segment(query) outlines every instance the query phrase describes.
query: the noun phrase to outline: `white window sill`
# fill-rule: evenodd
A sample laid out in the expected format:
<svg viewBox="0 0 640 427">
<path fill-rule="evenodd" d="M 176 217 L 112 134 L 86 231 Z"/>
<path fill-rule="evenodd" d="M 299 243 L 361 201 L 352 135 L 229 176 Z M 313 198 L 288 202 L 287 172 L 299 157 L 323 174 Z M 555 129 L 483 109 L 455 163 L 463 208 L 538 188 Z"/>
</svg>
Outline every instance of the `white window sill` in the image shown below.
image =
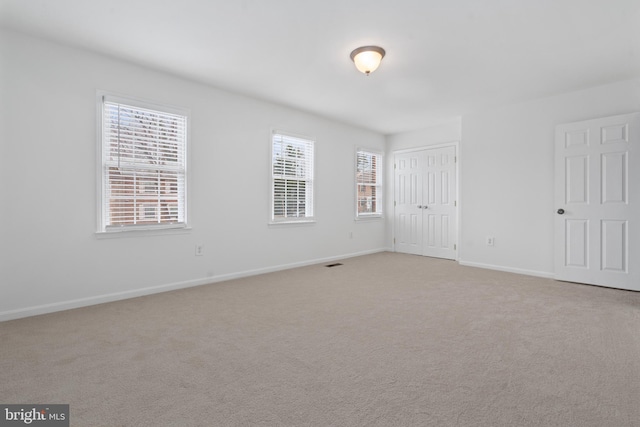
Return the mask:
<svg viewBox="0 0 640 427">
<path fill-rule="evenodd" d="M 181 226 L 179 227 L 153 228 L 135 228 L 135 229 L 123 227 L 122 229 L 117 229 L 106 231 L 99 231 L 95 233 L 96 238 L 101 239 L 137 237 L 157 236 L 166 235 L 187 234 L 191 232 L 192 228 L 190 227 Z"/>
<path fill-rule="evenodd" d="M 282 226 L 304 226 L 313 225 L 316 223 L 315 219 L 306 219 L 304 220 L 292 220 L 274 221 L 270 221 L 268 224 L 269 227 L 273 226 L 277 227 Z"/>
<path fill-rule="evenodd" d="M 381 214 L 377 214 L 375 215 L 367 215 L 357 216 L 354 218 L 356 222 L 357 221 L 364 221 L 377 220 L 384 219 L 384 216 Z"/>
</svg>

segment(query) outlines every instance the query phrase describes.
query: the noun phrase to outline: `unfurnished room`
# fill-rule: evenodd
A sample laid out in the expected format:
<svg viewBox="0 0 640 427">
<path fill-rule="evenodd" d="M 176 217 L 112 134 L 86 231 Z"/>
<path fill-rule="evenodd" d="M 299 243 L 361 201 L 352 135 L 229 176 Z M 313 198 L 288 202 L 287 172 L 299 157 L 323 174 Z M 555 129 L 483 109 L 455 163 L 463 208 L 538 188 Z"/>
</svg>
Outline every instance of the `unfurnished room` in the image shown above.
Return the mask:
<svg viewBox="0 0 640 427">
<path fill-rule="evenodd" d="M 194 0 L 174 1 L 0 0 L 0 426 L 594 426 L 640 426 L 640 4 L 638 0 L 366 0 Z"/>
</svg>

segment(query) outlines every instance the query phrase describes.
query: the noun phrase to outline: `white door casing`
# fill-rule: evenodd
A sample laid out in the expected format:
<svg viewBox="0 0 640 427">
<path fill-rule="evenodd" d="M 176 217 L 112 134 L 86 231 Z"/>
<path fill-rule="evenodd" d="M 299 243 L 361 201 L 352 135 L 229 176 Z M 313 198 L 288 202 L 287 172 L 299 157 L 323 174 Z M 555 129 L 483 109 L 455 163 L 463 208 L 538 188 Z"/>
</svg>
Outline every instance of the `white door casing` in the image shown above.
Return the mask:
<svg viewBox="0 0 640 427">
<path fill-rule="evenodd" d="M 640 141 L 640 113 L 636 113 L 560 125 L 556 127 L 555 184 L 555 279 L 560 280 L 634 290 L 640 290 L 640 182 L 640 162 L 638 145 Z"/>
<path fill-rule="evenodd" d="M 396 154 L 394 159 L 395 167 L 395 209 L 394 216 L 395 250 L 401 252 L 456 260 L 457 218 L 457 186 L 456 147 L 452 145 Z"/>
</svg>

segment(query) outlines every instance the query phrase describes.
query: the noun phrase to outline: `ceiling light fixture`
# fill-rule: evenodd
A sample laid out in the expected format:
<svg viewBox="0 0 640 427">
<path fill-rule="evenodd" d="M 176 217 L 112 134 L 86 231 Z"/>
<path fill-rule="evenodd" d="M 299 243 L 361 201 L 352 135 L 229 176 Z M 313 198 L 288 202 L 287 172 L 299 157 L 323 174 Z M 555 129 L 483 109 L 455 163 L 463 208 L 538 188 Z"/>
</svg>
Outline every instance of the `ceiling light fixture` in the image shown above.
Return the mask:
<svg viewBox="0 0 640 427">
<path fill-rule="evenodd" d="M 350 57 L 354 61 L 356 68 L 367 76 L 378 68 L 382 59 L 385 55 L 385 50 L 377 46 L 364 46 L 356 49 L 351 52 Z"/>
</svg>

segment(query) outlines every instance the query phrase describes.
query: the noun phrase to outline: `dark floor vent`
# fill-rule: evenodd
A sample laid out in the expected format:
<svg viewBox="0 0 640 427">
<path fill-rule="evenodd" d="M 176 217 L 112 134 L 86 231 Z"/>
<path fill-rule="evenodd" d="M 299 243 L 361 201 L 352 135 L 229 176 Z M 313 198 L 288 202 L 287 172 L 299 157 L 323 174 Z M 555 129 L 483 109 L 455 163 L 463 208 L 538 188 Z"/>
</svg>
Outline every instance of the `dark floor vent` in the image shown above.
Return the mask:
<svg viewBox="0 0 640 427">
<path fill-rule="evenodd" d="M 327 267 L 334 267 L 344 265 L 341 263 L 333 263 L 335 264 L 329 264 L 325 266 Z"/>
</svg>

